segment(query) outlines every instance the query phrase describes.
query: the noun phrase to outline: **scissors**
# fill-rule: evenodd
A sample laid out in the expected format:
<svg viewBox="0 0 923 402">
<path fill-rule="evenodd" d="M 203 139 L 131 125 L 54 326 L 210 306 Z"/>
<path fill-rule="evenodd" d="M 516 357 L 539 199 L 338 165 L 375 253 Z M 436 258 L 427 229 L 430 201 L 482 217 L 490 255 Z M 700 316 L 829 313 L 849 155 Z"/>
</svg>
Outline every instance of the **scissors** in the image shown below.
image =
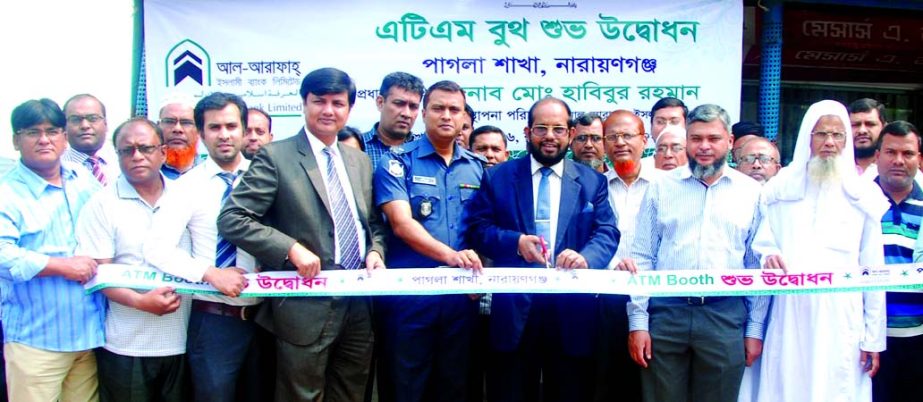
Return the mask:
<svg viewBox="0 0 923 402">
<path fill-rule="evenodd" d="M 541 250 L 542 254 L 546 261 L 545 262 L 546 268 L 550 269 L 554 267 L 553 266 L 550 260 L 550 253 L 547 247 L 545 240 L 543 236 L 540 236 L 541 246 Z"/>
</svg>

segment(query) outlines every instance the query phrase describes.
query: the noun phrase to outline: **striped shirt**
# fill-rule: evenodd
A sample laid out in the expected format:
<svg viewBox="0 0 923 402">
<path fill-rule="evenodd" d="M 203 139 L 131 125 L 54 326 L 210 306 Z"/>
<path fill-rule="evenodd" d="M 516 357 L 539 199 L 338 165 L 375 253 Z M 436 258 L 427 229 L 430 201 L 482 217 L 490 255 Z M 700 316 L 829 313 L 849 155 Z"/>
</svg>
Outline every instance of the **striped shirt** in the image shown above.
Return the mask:
<svg viewBox="0 0 923 402">
<path fill-rule="evenodd" d="M 760 183 L 735 170 L 724 167 L 722 176 L 710 186 L 693 177 L 688 166 L 682 166 L 673 174 L 663 175 L 649 185 L 642 201 L 637 220 L 631 255 L 640 270 L 678 270 L 682 269 L 703 270 L 716 269 L 759 268 L 759 261 L 750 248 L 759 220 Z M 745 337 L 761 339 L 769 301 L 768 297 L 745 297 L 749 315 L 745 330 Z M 628 305 L 629 331 L 648 330 L 649 316 L 647 310 L 650 297 L 632 296 Z"/>
<path fill-rule="evenodd" d="M 382 157 L 390 151 L 391 146 L 384 144 L 377 135 L 379 124 L 377 123 L 373 125 L 371 130 L 365 133 L 362 137 L 365 152 L 370 160 L 373 171 L 376 169 Z M 416 140 L 423 136 L 420 134 L 416 134 L 410 133 L 406 139 L 405 144 Z"/>
<path fill-rule="evenodd" d="M 881 219 L 883 237 L 885 264 L 904 264 L 913 262 L 913 254 L 923 216 L 923 191 L 914 180 L 913 188 L 907 198 L 897 204 L 891 198 L 887 196 L 890 206 Z M 897 292 L 887 292 L 886 296 L 888 336 L 897 337 L 905 337 L 923 335 L 923 293 Z M 873 180 L 880 185 L 879 178 Z"/>
<path fill-rule="evenodd" d="M 106 178 L 107 183 L 113 183 L 121 174 L 120 168 L 117 161 L 116 157 L 106 157 L 100 148 L 96 155 L 98 158 L 101 169 Z M 68 147 L 61 156 L 61 160 L 69 162 L 83 167 L 92 175 L 93 168 L 88 159 L 89 155 L 78 151 L 71 147 Z"/>
<path fill-rule="evenodd" d="M 76 245 L 74 230 L 78 215 L 86 202 L 101 187 L 95 178 L 84 170 L 65 162 L 61 164 L 62 186 L 52 185 L 20 162 L 0 180 L 0 246 L 0 298 L 2 306 L 4 341 L 20 343 L 34 348 L 57 352 L 85 351 L 104 345 L 105 297 L 99 292 L 87 295 L 79 283 L 60 276 L 37 276 L 47 265 L 51 257 L 73 257 Z"/>
</svg>

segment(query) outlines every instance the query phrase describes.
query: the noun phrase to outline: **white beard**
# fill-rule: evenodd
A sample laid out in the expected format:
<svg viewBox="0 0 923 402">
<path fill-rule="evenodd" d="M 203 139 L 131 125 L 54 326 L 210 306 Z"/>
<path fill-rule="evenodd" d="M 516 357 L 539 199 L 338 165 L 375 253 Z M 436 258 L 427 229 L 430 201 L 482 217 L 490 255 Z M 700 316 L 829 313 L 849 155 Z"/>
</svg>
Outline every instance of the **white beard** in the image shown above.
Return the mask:
<svg viewBox="0 0 923 402">
<path fill-rule="evenodd" d="M 814 184 L 823 184 L 835 181 L 839 179 L 841 173 L 837 161 L 838 157 L 825 158 L 821 158 L 817 156 L 812 156 L 808 164 L 808 169 L 809 177 Z"/>
</svg>

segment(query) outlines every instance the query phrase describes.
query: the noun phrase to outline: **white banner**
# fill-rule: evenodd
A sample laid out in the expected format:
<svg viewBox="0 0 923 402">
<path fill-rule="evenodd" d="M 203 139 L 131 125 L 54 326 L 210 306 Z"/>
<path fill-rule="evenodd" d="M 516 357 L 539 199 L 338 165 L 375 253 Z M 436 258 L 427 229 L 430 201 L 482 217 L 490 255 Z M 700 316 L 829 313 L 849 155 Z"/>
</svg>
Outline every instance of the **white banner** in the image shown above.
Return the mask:
<svg viewBox="0 0 923 402">
<path fill-rule="evenodd" d="M 349 73 L 357 83 L 358 96 L 348 124 L 367 132 L 380 117 L 375 104 L 382 78 L 390 72 L 403 71 L 419 76 L 426 86 L 443 79 L 455 80 L 466 90 L 468 102 L 477 112 L 475 126 L 490 124 L 506 130 L 511 149 L 524 150 L 523 130 L 528 109 L 535 100 L 550 94 L 568 101 L 576 115 L 588 112 L 607 113 L 617 109 L 633 110 L 649 125 L 649 110 L 659 97 L 675 96 L 691 107 L 704 103 L 719 103 L 736 120 L 739 114 L 741 79 L 742 2 L 722 0 L 574 1 L 483 1 L 425 2 L 408 0 L 309 2 L 294 0 L 259 2 L 243 0 L 202 0 L 194 1 L 144 0 L 144 17 L 149 114 L 156 119 L 161 100 L 172 91 L 181 91 L 200 97 L 215 91 L 241 94 L 249 106 L 264 109 L 274 117 L 273 130 L 278 140 L 294 134 L 304 125 L 299 88 L 304 75 L 319 67 L 336 67 Z M 422 119 L 418 119 L 413 132 L 423 132 Z"/>
<path fill-rule="evenodd" d="M 293 271 L 277 271 L 247 274 L 248 283 L 240 297 L 335 296 L 462 294 L 485 293 L 559 293 L 620 294 L 662 296 L 728 296 L 831 292 L 874 291 L 878 290 L 905 291 L 923 289 L 923 264 L 901 264 L 875 267 L 861 267 L 807 273 L 776 270 L 706 270 L 645 271 L 634 275 L 624 271 L 592 270 L 561 270 L 534 268 L 485 268 L 482 275 L 474 275 L 473 271 L 457 268 L 415 268 L 379 270 L 370 275 L 364 270 L 343 270 L 323 271 L 314 278 L 303 278 Z M 98 274 L 84 286 L 90 292 L 109 287 L 123 287 L 146 290 L 162 286 L 171 286 L 181 293 L 219 294 L 208 283 L 193 283 L 151 268 L 114 264 L 99 265 Z"/>
</svg>

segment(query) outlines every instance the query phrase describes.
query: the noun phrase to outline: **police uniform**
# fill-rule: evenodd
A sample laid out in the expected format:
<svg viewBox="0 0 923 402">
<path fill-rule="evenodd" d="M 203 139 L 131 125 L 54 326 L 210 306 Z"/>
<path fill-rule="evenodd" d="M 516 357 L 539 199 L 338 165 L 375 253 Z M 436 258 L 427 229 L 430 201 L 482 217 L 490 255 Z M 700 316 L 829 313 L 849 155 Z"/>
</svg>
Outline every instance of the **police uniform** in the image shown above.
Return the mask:
<svg viewBox="0 0 923 402">
<path fill-rule="evenodd" d="M 465 401 L 467 365 L 471 333 L 477 315 L 477 304 L 466 295 L 440 295 L 436 296 L 391 296 L 375 313 L 383 314 L 384 332 L 380 338 L 388 378 L 379 381 L 391 381 L 396 402 L 428 400 Z M 379 206 L 395 200 L 408 201 L 413 217 L 436 239 L 456 250 L 468 248 L 464 242 L 466 206 L 480 187 L 484 158 L 456 145 L 449 165 L 436 151 L 427 136 L 419 140 L 394 148 L 383 157 L 374 175 L 375 203 Z M 441 266 L 446 264 L 418 253 L 396 236 L 390 236 L 388 268 L 424 268 Z"/>
</svg>

